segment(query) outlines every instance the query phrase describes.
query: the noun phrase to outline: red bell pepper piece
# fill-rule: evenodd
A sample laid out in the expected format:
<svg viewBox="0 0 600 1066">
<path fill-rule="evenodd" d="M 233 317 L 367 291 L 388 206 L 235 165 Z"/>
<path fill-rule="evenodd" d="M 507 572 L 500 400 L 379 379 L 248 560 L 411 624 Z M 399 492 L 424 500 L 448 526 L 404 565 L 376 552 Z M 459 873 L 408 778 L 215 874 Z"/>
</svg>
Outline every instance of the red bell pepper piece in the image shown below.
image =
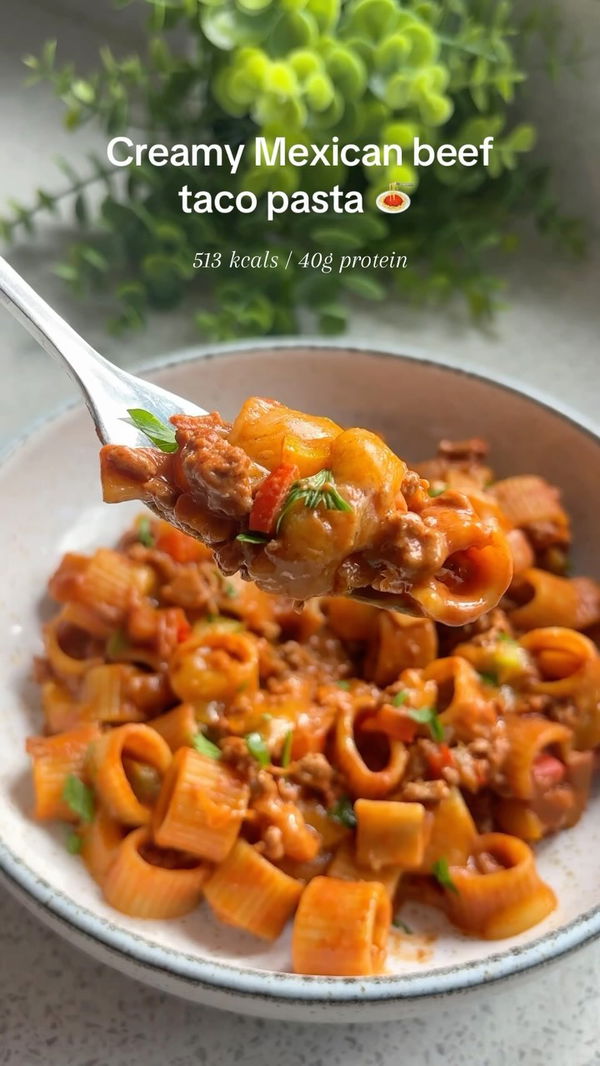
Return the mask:
<svg viewBox="0 0 600 1066">
<path fill-rule="evenodd" d="M 299 472 L 298 467 L 289 463 L 281 463 L 266 477 L 257 490 L 249 518 L 249 530 L 271 535 L 275 532 L 276 520 L 292 485 L 298 478 Z"/>
</svg>

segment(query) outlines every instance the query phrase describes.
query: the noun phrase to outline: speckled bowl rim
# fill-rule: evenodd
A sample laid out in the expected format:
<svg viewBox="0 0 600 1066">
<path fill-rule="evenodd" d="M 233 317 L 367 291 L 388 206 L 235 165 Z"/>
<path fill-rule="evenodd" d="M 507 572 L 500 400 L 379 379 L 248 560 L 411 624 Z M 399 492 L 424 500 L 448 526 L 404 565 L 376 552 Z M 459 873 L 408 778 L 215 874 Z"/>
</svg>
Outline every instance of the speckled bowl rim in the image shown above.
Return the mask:
<svg viewBox="0 0 600 1066">
<path fill-rule="evenodd" d="M 258 970 L 208 959 L 203 961 L 185 952 L 166 949 L 137 934 L 127 932 L 80 905 L 36 874 L 0 839 L 0 868 L 16 895 L 26 894 L 40 918 L 46 914 L 58 932 L 64 923 L 80 935 L 83 948 L 89 940 L 110 954 L 116 953 L 146 969 L 214 990 L 221 990 L 231 994 L 301 1004 L 354 1004 L 425 999 L 463 992 L 474 987 L 506 979 L 551 962 L 600 936 L 600 904 L 559 929 L 555 929 L 526 944 L 492 954 L 484 959 L 420 974 L 354 978 L 307 976 Z M 411 345 L 384 349 L 351 340 L 296 337 L 259 339 L 211 346 L 195 346 L 149 361 L 138 371 L 146 375 L 184 363 L 234 354 L 247 356 L 270 349 L 324 350 L 402 360 L 453 372 L 523 397 L 559 416 L 600 446 L 600 427 L 536 387 L 525 385 L 509 377 L 484 374 L 469 363 L 433 360 L 423 350 Z M 73 400 L 34 422 L 27 431 L 8 444 L 0 454 L 0 466 L 17 453 L 30 438 L 79 404 Z"/>
</svg>

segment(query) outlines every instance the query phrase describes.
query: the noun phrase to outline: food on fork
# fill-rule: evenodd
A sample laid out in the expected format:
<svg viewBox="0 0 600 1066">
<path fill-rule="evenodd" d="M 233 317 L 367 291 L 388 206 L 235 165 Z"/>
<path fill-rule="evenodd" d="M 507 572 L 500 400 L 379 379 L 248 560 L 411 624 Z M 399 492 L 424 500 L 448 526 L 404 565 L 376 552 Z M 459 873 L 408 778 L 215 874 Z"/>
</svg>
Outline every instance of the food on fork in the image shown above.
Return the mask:
<svg viewBox="0 0 600 1066">
<path fill-rule="evenodd" d="M 321 595 L 350 595 L 454 626 L 470 623 L 497 604 L 510 582 L 513 570 L 511 553 L 498 508 L 482 491 L 450 486 L 438 490 L 398 458 L 377 434 L 358 428 L 344 429 L 328 418 L 303 414 L 273 400 L 254 397 L 247 400 L 232 425 L 215 412 L 201 417 L 174 415 L 169 426 L 143 410 L 128 413 L 155 446 L 134 448 L 110 444 L 101 449 L 102 485 L 106 502 L 141 499 L 162 517 L 213 548 L 218 566 L 225 575 L 239 573 L 265 591 L 301 601 Z"/>
</svg>

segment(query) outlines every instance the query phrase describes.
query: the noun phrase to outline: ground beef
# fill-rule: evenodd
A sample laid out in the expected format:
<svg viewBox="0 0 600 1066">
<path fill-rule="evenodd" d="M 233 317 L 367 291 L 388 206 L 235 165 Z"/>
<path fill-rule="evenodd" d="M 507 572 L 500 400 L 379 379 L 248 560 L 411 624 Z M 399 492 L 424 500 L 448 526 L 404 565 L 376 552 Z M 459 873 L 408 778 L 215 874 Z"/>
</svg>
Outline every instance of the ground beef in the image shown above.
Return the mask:
<svg viewBox="0 0 600 1066">
<path fill-rule="evenodd" d="M 440 654 L 445 655 L 450 655 L 458 644 L 469 643 L 485 646 L 496 644 L 500 634 L 513 637 L 513 630 L 508 615 L 499 607 L 481 616 L 475 622 L 459 627 L 450 627 L 438 624 L 438 634 L 440 642 Z"/>
<path fill-rule="evenodd" d="M 483 788 L 491 788 L 501 793 L 505 785 L 503 768 L 509 747 L 503 720 L 499 719 L 486 737 L 479 737 L 466 744 L 460 744 L 452 748 L 453 764 L 459 778 L 453 783 L 473 794 L 477 793 Z"/>
<path fill-rule="evenodd" d="M 444 534 L 437 529 L 428 525 L 427 520 L 413 512 L 395 514 L 386 525 L 385 534 L 374 552 L 366 552 L 365 556 L 378 575 L 373 581 L 374 587 L 387 592 L 404 591 L 401 585 L 407 586 L 425 572 L 430 572 L 440 569 L 444 562 L 446 550 L 446 539 Z"/>
<path fill-rule="evenodd" d="M 143 545 L 137 541 L 128 546 L 127 551 L 128 557 L 137 563 L 149 565 L 155 569 L 161 581 L 169 581 L 174 577 L 178 570 L 179 564 L 167 553 L 154 548 L 150 548 Z"/>
<path fill-rule="evenodd" d="M 336 772 L 322 753 L 315 752 L 304 755 L 296 764 L 290 775 L 291 779 L 300 785 L 311 789 L 323 796 L 326 808 L 332 806 L 335 801 L 337 777 Z"/>
<path fill-rule="evenodd" d="M 404 783 L 398 793 L 398 799 L 407 802 L 434 803 L 438 803 L 448 795 L 449 787 L 445 781 L 440 779 L 434 780 L 412 781 Z"/>
<path fill-rule="evenodd" d="M 265 829 L 261 840 L 255 845 L 256 849 L 272 862 L 280 861 L 284 858 L 285 852 L 283 844 L 283 838 L 281 830 L 277 826 L 269 825 Z"/>
<path fill-rule="evenodd" d="M 256 759 L 250 753 L 244 738 L 235 736 L 226 736 L 220 742 L 220 746 L 223 760 L 235 770 L 243 780 L 248 782 L 255 787 L 260 773 L 260 766 Z"/>
<path fill-rule="evenodd" d="M 191 422 L 183 416 L 177 416 L 172 419 L 177 431 L 177 440 L 180 446 L 180 465 L 194 501 L 211 512 L 231 518 L 240 518 L 248 514 L 252 508 L 253 489 L 257 479 L 257 468 L 242 449 L 229 443 L 227 436 L 231 427 L 222 421 L 218 414 L 214 413 L 201 419 L 195 419 Z"/>
</svg>

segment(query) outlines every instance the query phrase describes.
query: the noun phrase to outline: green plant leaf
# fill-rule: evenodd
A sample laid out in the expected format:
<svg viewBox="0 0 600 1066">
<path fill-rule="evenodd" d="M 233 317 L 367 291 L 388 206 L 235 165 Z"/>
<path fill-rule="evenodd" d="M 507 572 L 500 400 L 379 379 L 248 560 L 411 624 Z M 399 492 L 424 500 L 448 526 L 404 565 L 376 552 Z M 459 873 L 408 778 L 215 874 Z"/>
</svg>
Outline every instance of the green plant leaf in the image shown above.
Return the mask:
<svg viewBox="0 0 600 1066">
<path fill-rule="evenodd" d="M 220 760 L 222 757 L 221 749 L 207 738 L 201 731 L 194 735 L 192 742 L 193 746 L 197 752 L 213 760 Z"/>
<path fill-rule="evenodd" d="M 92 790 L 86 786 L 80 778 L 73 774 L 69 774 L 66 779 L 62 793 L 62 799 L 74 814 L 83 822 L 91 822 L 94 816 L 95 807 L 94 794 Z"/>
<path fill-rule="evenodd" d="M 269 749 L 263 737 L 257 732 L 250 732 L 245 738 L 248 751 L 259 764 L 263 767 L 268 766 L 271 760 Z"/>
<path fill-rule="evenodd" d="M 156 447 L 165 452 L 175 452 L 178 448 L 175 429 L 172 425 L 163 422 L 153 414 L 143 409 L 127 409 L 130 422 L 143 433 Z"/>
<path fill-rule="evenodd" d="M 349 797 L 343 795 L 328 812 L 329 817 L 334 821 L 348 828 L 355 828 L 357 824 L 357 820 L 352 801 Z"/>
</svg>

